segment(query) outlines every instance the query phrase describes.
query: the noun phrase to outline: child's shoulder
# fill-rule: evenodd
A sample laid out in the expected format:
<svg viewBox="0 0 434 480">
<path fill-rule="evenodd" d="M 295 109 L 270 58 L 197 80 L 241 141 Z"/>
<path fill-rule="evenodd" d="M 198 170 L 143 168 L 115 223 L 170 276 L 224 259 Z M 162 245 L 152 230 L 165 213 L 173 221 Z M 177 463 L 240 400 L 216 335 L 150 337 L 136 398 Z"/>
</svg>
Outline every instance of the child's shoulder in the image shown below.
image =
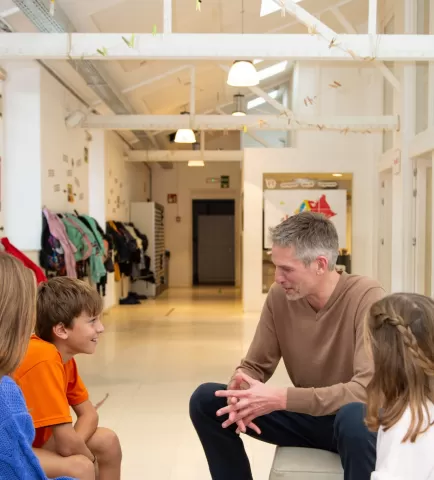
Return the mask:
<svg viewBox="0 0 434 480">
<path fill-rule="evenodd" d="M 41 339 L 35 335 L 32 335 L 24 358 L 20 365 L 14 374 L 14 378 L 22 376 L 35 366 L 38 364 L 45 362 L 54 363 L 62 363 L 60 354 L 54 345 Z"/>
</svg>

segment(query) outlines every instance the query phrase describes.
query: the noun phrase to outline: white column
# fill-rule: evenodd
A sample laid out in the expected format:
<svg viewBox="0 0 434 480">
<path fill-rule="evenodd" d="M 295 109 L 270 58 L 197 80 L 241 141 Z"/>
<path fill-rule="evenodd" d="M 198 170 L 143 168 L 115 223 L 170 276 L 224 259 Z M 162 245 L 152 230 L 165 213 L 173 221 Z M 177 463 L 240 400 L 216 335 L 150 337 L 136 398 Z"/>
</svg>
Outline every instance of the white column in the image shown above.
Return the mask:
<svg viewBox="0 0 434 480">
<path fill-rule="evenodd" d="M 11 62 L 4 65 L 7 75 L 3 90 L 3 116 L 4 138 L 3 179 L 4 234 L 20 250 L 29 252 L 39 250 L 41 243 L 42 214 L 41 209 L 41 151 L 41 75 L 40 66 L 33 62 Z"/>
<path fill-rule="evenodd" d="M 413 194 L 414 184 L 413 164 L 408 152 L 410 143 L 415 133 L 415 125 L 416 115 L 415 108 L 416 86 L 416 73 L 415 62 L 397 66 L 400 73 L 402 89 L 398 97 L 399 112 L 401 121 L 400 131 L 396 137 L 397 145 L 401 152 L 401 163 L 399 173 L 393 175 L 392 186 L 392 243 L 391 288 L 392 292 L 401 291 L 414 291 L 415 283 L 414 265 L 415 261 L 415 249 L 413 242 L 415 234 L 414 214 L 413 210 L 414 200 Z M 405 0 L 403 16 L 404 28 L 404 33 L 411 33 L 415 31 L 415 5 L 413 0 Z"/>
<path fill-rule="evenodd" d="M 105 132 L 102 130 L 89 130 L 92 139 L 89 143 L 89 215 L 97 220 L 101 227 L 105 229 L 106 217 L 106 183 L 105 179 L 106 175 L 106 168 L 105 155 L 106 151 Z"/>
</svg>

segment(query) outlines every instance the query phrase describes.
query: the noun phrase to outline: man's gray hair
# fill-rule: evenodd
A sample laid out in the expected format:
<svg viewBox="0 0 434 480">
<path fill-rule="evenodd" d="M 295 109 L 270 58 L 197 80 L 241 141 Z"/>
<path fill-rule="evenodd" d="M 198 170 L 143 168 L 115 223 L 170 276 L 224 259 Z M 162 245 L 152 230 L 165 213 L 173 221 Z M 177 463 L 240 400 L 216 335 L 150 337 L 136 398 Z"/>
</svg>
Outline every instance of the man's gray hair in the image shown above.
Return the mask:
<svg viewBox="0 0 434 480">
<path fill-rule="evenodd" d="M 333 223 L 322 214 L 310 212 L 303 212 L 290 217 L 275 227 L 270 229 L 270 235 L 272 244 L 280 247 L 293 247 L 296 255 L 306 266 L 310 265 L 318 256 L 325 256 L 328 260 L 328 270 L 334 271 L 339 251 L 339 241 L 337 232 Z"/>
</svg>

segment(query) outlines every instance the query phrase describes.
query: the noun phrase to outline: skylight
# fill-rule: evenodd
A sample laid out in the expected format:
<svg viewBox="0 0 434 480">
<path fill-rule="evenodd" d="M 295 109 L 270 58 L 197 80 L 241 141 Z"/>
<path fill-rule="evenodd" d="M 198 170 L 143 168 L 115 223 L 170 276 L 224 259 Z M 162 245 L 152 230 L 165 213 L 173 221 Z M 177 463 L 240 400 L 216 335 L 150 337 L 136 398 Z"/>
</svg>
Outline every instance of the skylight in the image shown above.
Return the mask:
<svg viewBox="0 0 434 480">
<path fill-rule="evenodd" d="M 249 110 L 257 107 L 267 102 L 261 97 L 259 97 L 252 100 L 247 103 L 247 109 Z M 276 89 L 268 93 L 273 99 L 277 98 L 279 91 L 280 90 Z"/>
<path fill-rule="evenodd" d="M 272 0 L 262 0 L 261 4 L 261 8 L 260 15 L 262 17 L 270 14 L 280 10 L 282 9 L 282 6 L 281 6 L 277 4 Z M 298 3 L 302 0 L 293 0 L 295 4 L 296 3 Z"/>
<path fill-rule="evenodd" d="M 271 77 L 280 73 L 284 72 L 288 64 L 288 60 L 286 60 L 270 66 L 259 71 L 258 72 L 259 81 L 261 81 Z"/>
</svg>

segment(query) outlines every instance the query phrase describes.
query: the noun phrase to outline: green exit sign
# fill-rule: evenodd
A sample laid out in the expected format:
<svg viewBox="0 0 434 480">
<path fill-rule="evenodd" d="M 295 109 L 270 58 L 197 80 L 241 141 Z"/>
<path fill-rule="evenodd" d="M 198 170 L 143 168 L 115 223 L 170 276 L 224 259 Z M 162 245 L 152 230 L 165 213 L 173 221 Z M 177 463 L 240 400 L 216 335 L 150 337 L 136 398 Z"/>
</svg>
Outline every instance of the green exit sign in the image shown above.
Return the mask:
<svg viewBox="0 0 434 480">
<path fill-rule="evenodd" d="M 221 188 L 229 188 L 230 184 L 230 177 L 225 175 L 222 175 L 220 178 L 220 182 Z"/>
</svg>

